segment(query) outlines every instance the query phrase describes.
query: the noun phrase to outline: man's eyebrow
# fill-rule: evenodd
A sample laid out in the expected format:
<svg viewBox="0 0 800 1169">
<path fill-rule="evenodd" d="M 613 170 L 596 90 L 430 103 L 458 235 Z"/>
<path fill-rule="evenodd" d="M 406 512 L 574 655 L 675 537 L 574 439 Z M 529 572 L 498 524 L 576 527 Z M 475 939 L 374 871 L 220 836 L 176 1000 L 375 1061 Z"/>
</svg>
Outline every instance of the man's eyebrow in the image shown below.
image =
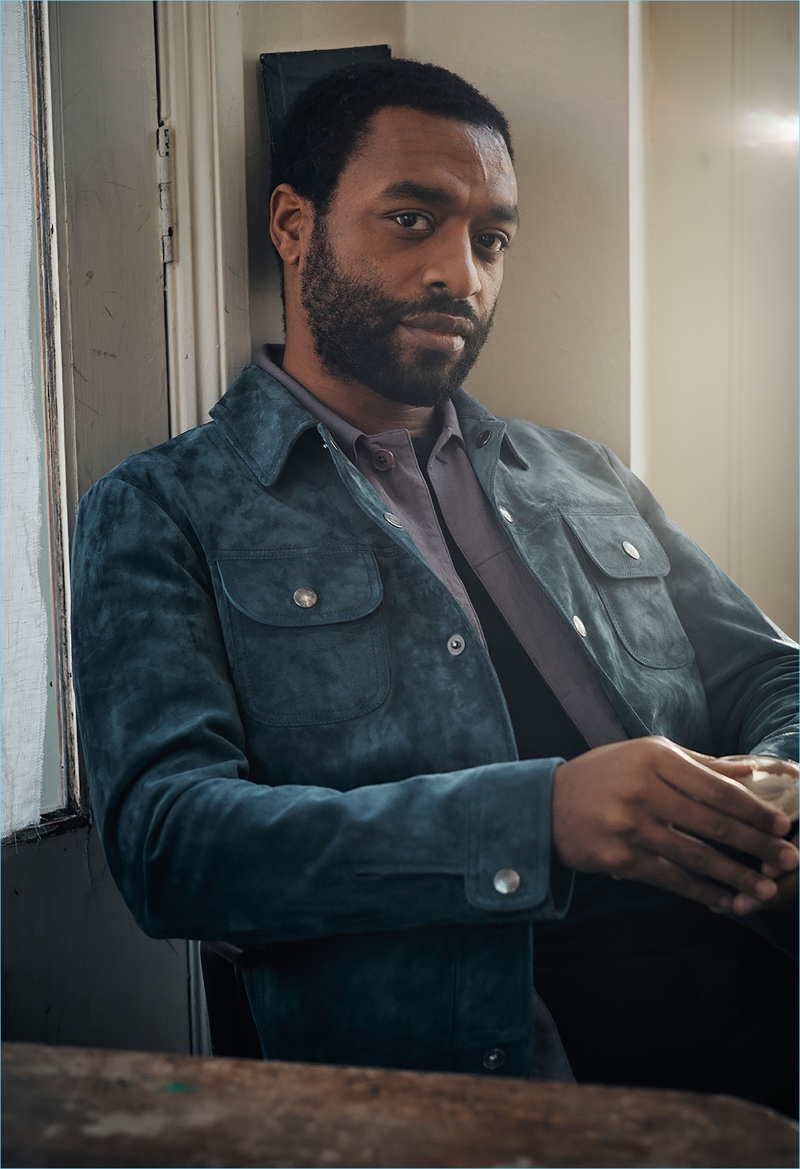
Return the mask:
<svg viewBox="0 0 800 1169">
<path fill-rule="evenodd" d="M 419 183 L 412 180 L 401 180 L 385 188 L 381 195 L 386 198 L 409 198 L 429 203 L 437 203 L 445 205 L 452 204 L 455 200 L 454 196 L 444 189 Z M 518 226 L 519 222 L 519 214 L 515 205 L 499 204 L 490 208 L 487 214 L 487 218 Z"/>
</svg>

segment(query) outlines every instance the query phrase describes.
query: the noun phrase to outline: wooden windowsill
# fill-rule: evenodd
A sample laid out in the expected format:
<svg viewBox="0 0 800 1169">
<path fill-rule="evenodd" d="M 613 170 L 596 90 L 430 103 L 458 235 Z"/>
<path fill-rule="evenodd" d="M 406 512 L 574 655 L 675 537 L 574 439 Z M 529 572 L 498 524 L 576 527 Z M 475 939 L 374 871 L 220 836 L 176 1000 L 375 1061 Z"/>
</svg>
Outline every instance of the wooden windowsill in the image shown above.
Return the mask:
<svg viewBox="0 0 800 1169">
<path fill-rule="evenodd" d="M 798 1127 L 768 1109 L 723 1096 L 409 1072 L 221 1059 L 7 1043 L 3 1045 L 3 1164 L 11 1166 L 194 1167 L 208 1166 L 263 1167 L 513 1166 L 517 1169 L 539 1166 L 703 1166 L 797 1166 Z"/>
</svg>

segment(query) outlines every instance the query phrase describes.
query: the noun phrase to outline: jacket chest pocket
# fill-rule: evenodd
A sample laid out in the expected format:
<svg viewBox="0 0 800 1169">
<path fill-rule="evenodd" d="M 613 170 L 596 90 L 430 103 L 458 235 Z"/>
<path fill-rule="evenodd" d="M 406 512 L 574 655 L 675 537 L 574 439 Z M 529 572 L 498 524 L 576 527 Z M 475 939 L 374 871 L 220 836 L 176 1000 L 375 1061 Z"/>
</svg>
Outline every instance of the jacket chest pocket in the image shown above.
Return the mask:
<svg viewBox="0 0 800 1169">
<path fill-rule="evenodd" d="M 672 604 L 663 578 L 670 572 L 669 558 L 655 535 L 640 515 L 563 515 L 583 551 L 589 574 L 617 635 L 629 653 L 642 664 L 656 668 L 673 668 L 686 665 L 694 658 L 694 652 Z"/>
<path fill-rule="evenodd" d="M 222 595 L 221 609 L 240 701 L 253 718 L 272 726 L 304 726 L 343 721 L 372 711 L 386 699 L 389 687 L 388 668 L 381 626 L 382 583 L 374 555 L 366 550 L 307 550 L 298 553 L 281 551 L 222 554 L 215 563 Z"/>
</svg>

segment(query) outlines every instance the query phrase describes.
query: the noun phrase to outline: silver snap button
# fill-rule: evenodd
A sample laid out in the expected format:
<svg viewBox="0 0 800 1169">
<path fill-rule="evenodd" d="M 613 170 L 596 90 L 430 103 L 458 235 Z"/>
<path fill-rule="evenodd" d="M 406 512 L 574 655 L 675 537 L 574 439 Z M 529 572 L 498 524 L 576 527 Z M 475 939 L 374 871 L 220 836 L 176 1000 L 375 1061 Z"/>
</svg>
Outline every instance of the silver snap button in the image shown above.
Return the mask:
<svg viewBox="0 0 800 1169">
<path fill-rule="evenodd" d="M 497 1048 L 488 1050 L 483 1056 L 482 1060 L 484 1068 L 491 1071 L 496 1070 L 503 1066 L 506 1061 L 506 1052 L 502 1049 Z"/>
<path fill-rule="evenodd" d="M 505 507 L 501 506 L 499 508 L 499 512 L 503 519 L 510 524 L 515 523 L 514 518 L 510 512 Z"/>
<path fill-rule="evenodd" d="M 493 881 L 493 885 L 496 891 L 502 894 L 511 894 L 517 891 L 521 882 L 520 874 L 515 870 L 510 868 L 502 868 L 494 876 Z"/>
<path fill-rule="evenodd" d="M 488 444 L 492 436 L 492 431 L 488 429 L 481 432 L 476 439 L 476 446 L 481 448 Z"/>
<path fill-rule="evenodd" d="M 587 631 L 584 623 L 577 615 L 573 615 L 572 622 L 574 627 L 581 637 L 587 637 Z"/>
<path fill-rule="evenodd" d="M 625 553 L 634 560 L 640 559 L 640 554 L 637 548 L 629 541 L 626 540 L 622 542 L 622 547 Z"/>
<path fill-rule="evenodd" d="M 448 639 L 447 648 L 451 655 L 458 656 L 464 651 L 466 645 L 465 640 L 462 635 L 454 634 Z"/>
<path fill-rule="evenodd" d="M 387 512 L 383 514 L 386 522 L 399 529 L 403 529 L 403 525 L 396 515 L 390 512 Z"/>
<path fill-rule="evenodd" d="M 384 449 L 379 449 L 372 454 L 372 462 L 374 467 L 381 471 L 386 471 L 391 470 L 394 465 L 394 456 L 392 452 Z"/>
<path fill-rule="evenodd" d="M 318 597 L 315 591 L 306 587 L 300 587 L 293 592 L 293 600 L 296 605 L 302 608 L 310 608 L 317 604 Z"/>
</svg>

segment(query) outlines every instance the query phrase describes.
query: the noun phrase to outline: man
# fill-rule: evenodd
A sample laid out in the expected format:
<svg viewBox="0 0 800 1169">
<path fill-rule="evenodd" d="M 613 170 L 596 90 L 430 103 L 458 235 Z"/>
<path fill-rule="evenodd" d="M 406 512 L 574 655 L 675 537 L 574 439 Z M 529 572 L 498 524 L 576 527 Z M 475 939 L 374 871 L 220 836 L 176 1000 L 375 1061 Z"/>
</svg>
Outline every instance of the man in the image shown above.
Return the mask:
<svg viewBox="0 0 800 1169">
<path fill-rule="evenodd" d="M 738 921 L 769 919 L 769 906 L 789 900 L 798 858 L 786 818 L 731 781 L 750 769 L 716 757 L 750 752 L 796 759 L 796 650 L 664 514 L 613 454 L 575 435 L 497 420 L 459 388 L 487 336 L 518 217 L 510 135 L 504 115 L 462 80 L 436 67 L 400 60 L 346 70 L 318 83 L 296 104 L 277 157 L 270 230 L 284 271 L 286 353 L 259 355 L 212 411 L 213 422 L 118 466 L 83 501 L 74 554 L 75 672 L 87 766 L 109 864 L 137 920 L 149 934 L 227 940 L 260 955 L 246 977 L 265 1056 L 287 1059 L 656 1084 L 734 1091 L 779 1103 L 791 1063 L 790 981 L 780 955 Z M 769 1007 L 749 994 L 752 981 L 769 984 Z"/>
</svg>

